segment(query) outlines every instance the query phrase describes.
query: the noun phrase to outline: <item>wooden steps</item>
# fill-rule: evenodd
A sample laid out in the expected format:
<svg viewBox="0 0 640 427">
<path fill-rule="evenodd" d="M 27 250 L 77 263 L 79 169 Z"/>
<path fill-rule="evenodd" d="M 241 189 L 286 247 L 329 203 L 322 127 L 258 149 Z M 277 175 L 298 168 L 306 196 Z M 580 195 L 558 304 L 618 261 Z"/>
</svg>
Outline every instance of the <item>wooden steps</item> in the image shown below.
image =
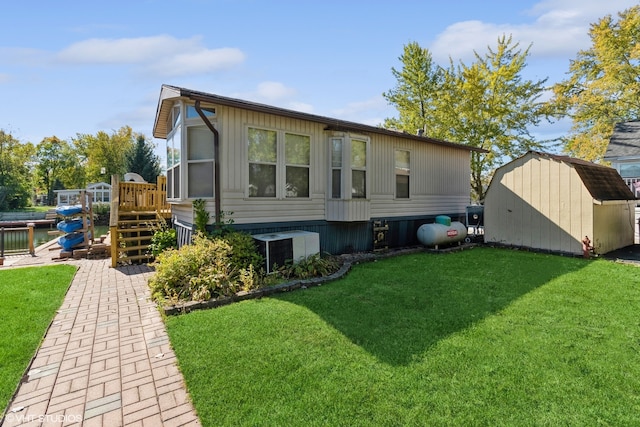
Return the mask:
<svg viewBox="0 0 640 427">
<path fill-rule="evenodd" d="M 117 237 L 118 264 L 144 263 L 152 261 L 153 257 L 149 250 L 151 239 L 156 230 L 160 229 L 160 219 L 155 211 L 124 211 L 120 210 L 118 213 L 118 219 L 116 231 Z"/>
</svg>

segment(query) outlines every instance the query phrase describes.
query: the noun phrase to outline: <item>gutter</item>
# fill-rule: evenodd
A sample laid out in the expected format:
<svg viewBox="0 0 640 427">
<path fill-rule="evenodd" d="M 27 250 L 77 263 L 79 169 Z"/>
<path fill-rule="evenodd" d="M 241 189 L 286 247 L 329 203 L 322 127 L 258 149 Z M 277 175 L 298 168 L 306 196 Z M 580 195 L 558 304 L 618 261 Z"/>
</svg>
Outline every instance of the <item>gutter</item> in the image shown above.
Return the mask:
<svg viewBox="0 0 640 427">
<path fill-rule="evenodd" d="M 214 179 L 215 211 L 215 226 L 218 227 L 221 223 L 221 194 L 219 152 L 219 133 L 203 112 L 200 106 L 200 100 L 195 99 L 195 107 L 196 111 L 205 124 L 214 135 Z"/>
</svg>

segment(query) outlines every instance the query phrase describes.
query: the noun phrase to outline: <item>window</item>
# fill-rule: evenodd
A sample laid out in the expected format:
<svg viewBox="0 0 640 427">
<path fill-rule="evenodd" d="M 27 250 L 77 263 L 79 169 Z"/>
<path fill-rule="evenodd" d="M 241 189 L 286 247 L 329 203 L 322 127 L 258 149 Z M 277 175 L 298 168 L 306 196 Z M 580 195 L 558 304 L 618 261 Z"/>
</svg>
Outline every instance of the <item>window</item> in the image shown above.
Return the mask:
<svg viewBox="0 0 640 427">
<path fill-rule="evenodd" d="M 249 189 L 248 193 L 249 197 L 293 198 L 300 197 L 304 198 L 309 197 L 310 153 L 310 136 L 249 127 L 248 132 Z"/>
<path fill-rule="evenodd" d="M 395 150 L 395 171 L 396 193 L 396 198 L 401 199 L 408 199 L 410 196 L 410 152 L 403 150 Z"/>
<path fill-rule="evenodd" d="M 209 129 L 205 127 L 187 127 L 187 168 L 188 198 L 209 198 L 214 197 L 214 144 L 213 135 Z"/>
<path fill-rule="evenodd" d="M 276 183 L 277 147 L 277 132 L 253 128 L 249 128 L 248 133 L 249 185 L 249 197 L 275 197 Z"/>
<path fill-rule="evenodd" d="M 342 193 L 341 189 L 342 187 L 342 178 L 341 180 L 342 170 L 343 140 L 340 138 L 332 138 L 331 145 L 331 171 L 332 189 L 331 198 L 342 198 Z"/>
<path fill-rule="evenodd" d="M 367 144 L 366 141 L 353 139 L 351 141 L 351 162 L 352 184 L 352 198 L 366 198 L 366 148 Z"/>
<path fill-rule="evenodd" d="M 181 125 L 177 123 L 167 138 L 167 198 L 172 199 L 180 199 L 180 177 L 181 145 Z"/>
<path fill-rule="evenodd" d="M 195 107 L 195 106 L 190 105 L 186 107 L 186 119 L 200 118 L 200 117 Z M 201 109 L 207 118 L 212 118 L 216 116 L 216 112 L 215 108 L 209 108 L 201 107 Z"/>
<path fill-rule="evenodd" d="M 367 197 L 367 162 L 368 140 L 362 137 L 358 138 L 349 138 L 347 134 L 342 137 L 334 137 L 330 139 L 331 160 L 330 185 L 331 190 L 330 197 L 333 199 L 363 199 Z"/>
<path fill-rule="evenodd" d="M 309 197 L 309 179 L 310 157 L 310 137 L 296 134 L 285 133 L 285 152 L 286 174 L 285 183 L 286 181 L 286 197 L 302 197 L 306 198 Z"/>
<path fill-rule="evenodd" d="M 621 163 L 619 167 L 619 172 L 622 178 L 640 178 L 640 163 L 635 162 L 633 163 Z"/>
</svg>

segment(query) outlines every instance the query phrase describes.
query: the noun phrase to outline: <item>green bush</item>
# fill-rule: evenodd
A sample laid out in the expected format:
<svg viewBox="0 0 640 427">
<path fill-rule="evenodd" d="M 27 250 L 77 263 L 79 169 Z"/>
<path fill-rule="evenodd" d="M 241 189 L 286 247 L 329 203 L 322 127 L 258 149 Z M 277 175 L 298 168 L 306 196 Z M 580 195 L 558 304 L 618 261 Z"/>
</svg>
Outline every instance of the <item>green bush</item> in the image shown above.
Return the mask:
<svg viewBox="0 0 640 427">
<path fill-rule="evenodd" d="M 169 249 L 173 249 L 177 248 L 177 234 L 175 229 L 171 228 L 163 228 L 155 232 L 151 239 L 151 243 L 149 249 L 153 256 L 156 257 L 161 253 Z"/>
<path fill-rule="evenodd" d="M 231 261 L 235 267 L 242 269 L 248 269 L 251 265 L 258 269 L 263 265 L 264 259 L 257 251 L 253 237 L 247 233 L 236 231 L 227 231 L 227 233 L 219 237 L 214 237 L 214 239 L 221 239 L 226 242 L 232 247 Z"/>
<path fill-rule="evenodd" d="M 243 290 L 247 291 L 258 287 L 261 281 L 252 264 L 234 265 L 234 254 L 240 252 L 223 239 L 211 239 L 198 232 L 194 237 L 192 244 L 182 246 L 180 250 L 172 249 L 164 251 L 157 256 L 155 264 L 156 272 L 149 282 L 152 294 L 155 299 L 162 302 L 194 301 L 200 301 L 223 296 L 229 296 Z M 241 258 L 250 258 L 246 256 Z"/>
<path fill-rule="evenodd" d="M 323 256 L 316 254 L 295 262 L 289 261 L 283 266 L 278 268 L 277 271 L 280 276 L 286 279 L 306 279 L 316 277 L 322 277 L 327 276 L 337 271 L 340 267 L 341 263 L 337 257 L 327 254 Z"/>
</svg>

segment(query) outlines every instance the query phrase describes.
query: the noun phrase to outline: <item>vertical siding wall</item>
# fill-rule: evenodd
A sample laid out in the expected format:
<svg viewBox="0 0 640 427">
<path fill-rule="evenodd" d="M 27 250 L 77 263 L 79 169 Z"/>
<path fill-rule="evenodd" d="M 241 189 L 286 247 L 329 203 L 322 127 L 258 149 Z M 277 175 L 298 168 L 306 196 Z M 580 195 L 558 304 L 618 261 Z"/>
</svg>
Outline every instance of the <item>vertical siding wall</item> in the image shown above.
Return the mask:
<svg viewBox="0 0 640 427">
<path fill-rule="evenodd" d="M 593 199 L 584 186 L 576 171 L 569 165 L 552 159 L 542 158 L 530 153 L 497 170 L 489 188 L 485 202 L 485 241 L 503 244 L 570 253 L 582 253 L 581 239 L 586 235 L 593 236 Z"/>
<path fill-rule="evenodd" d="M 635 201 L 630 201 L 611 204 L 593 205 L 594 217 L 593 236 L 591 236 L 592 244 L 594 246 L 596 253 L 605 253 L 634 244 L 635 224 Z"/>
<path fill-rule="evenodd" d="M 221 136 L 221 185 L 222 189 L 221 208 L 234 223 L 234 227 L 255 234 L 298 229 L 320 233 L 321 250 L 332 253 L 339 253 L 371 250 L 373 246 L 373 219 L 389 220 L 390 229 L 389 234 L 391 245 L 396 247 L 417 244 L 415 233 L 420 225 L 432 221 L 436 215 L 450 215 L 454 220 L 463 218 L 466 206 L 470 203 L 470 153 L 465 150 L 392 136 L 371 134 L 369 162 L 367 169 L 369 199 L 363 202 L 368 204 L 368 221 L 328 222 L 326 212 L 329 183 L 329 134 L 322 124 L 224 106 L 219 106 L 215 125 Z M 248 173 L 246 130 L 248 126 L 303 134 L 311 137 L 310 198 L 269 199 L 251 198 L 246 196 Z M 395 149 L 410 151 L 410 199 L 395 199 Z M 173 215 L 177 221 L 190 226 L 194 220 L 190 202 L 173 205 Z M 207 200 L 207 209 L 212 212 L 210 224 L 213 224 L 214 200 Z"/>
</svg>

